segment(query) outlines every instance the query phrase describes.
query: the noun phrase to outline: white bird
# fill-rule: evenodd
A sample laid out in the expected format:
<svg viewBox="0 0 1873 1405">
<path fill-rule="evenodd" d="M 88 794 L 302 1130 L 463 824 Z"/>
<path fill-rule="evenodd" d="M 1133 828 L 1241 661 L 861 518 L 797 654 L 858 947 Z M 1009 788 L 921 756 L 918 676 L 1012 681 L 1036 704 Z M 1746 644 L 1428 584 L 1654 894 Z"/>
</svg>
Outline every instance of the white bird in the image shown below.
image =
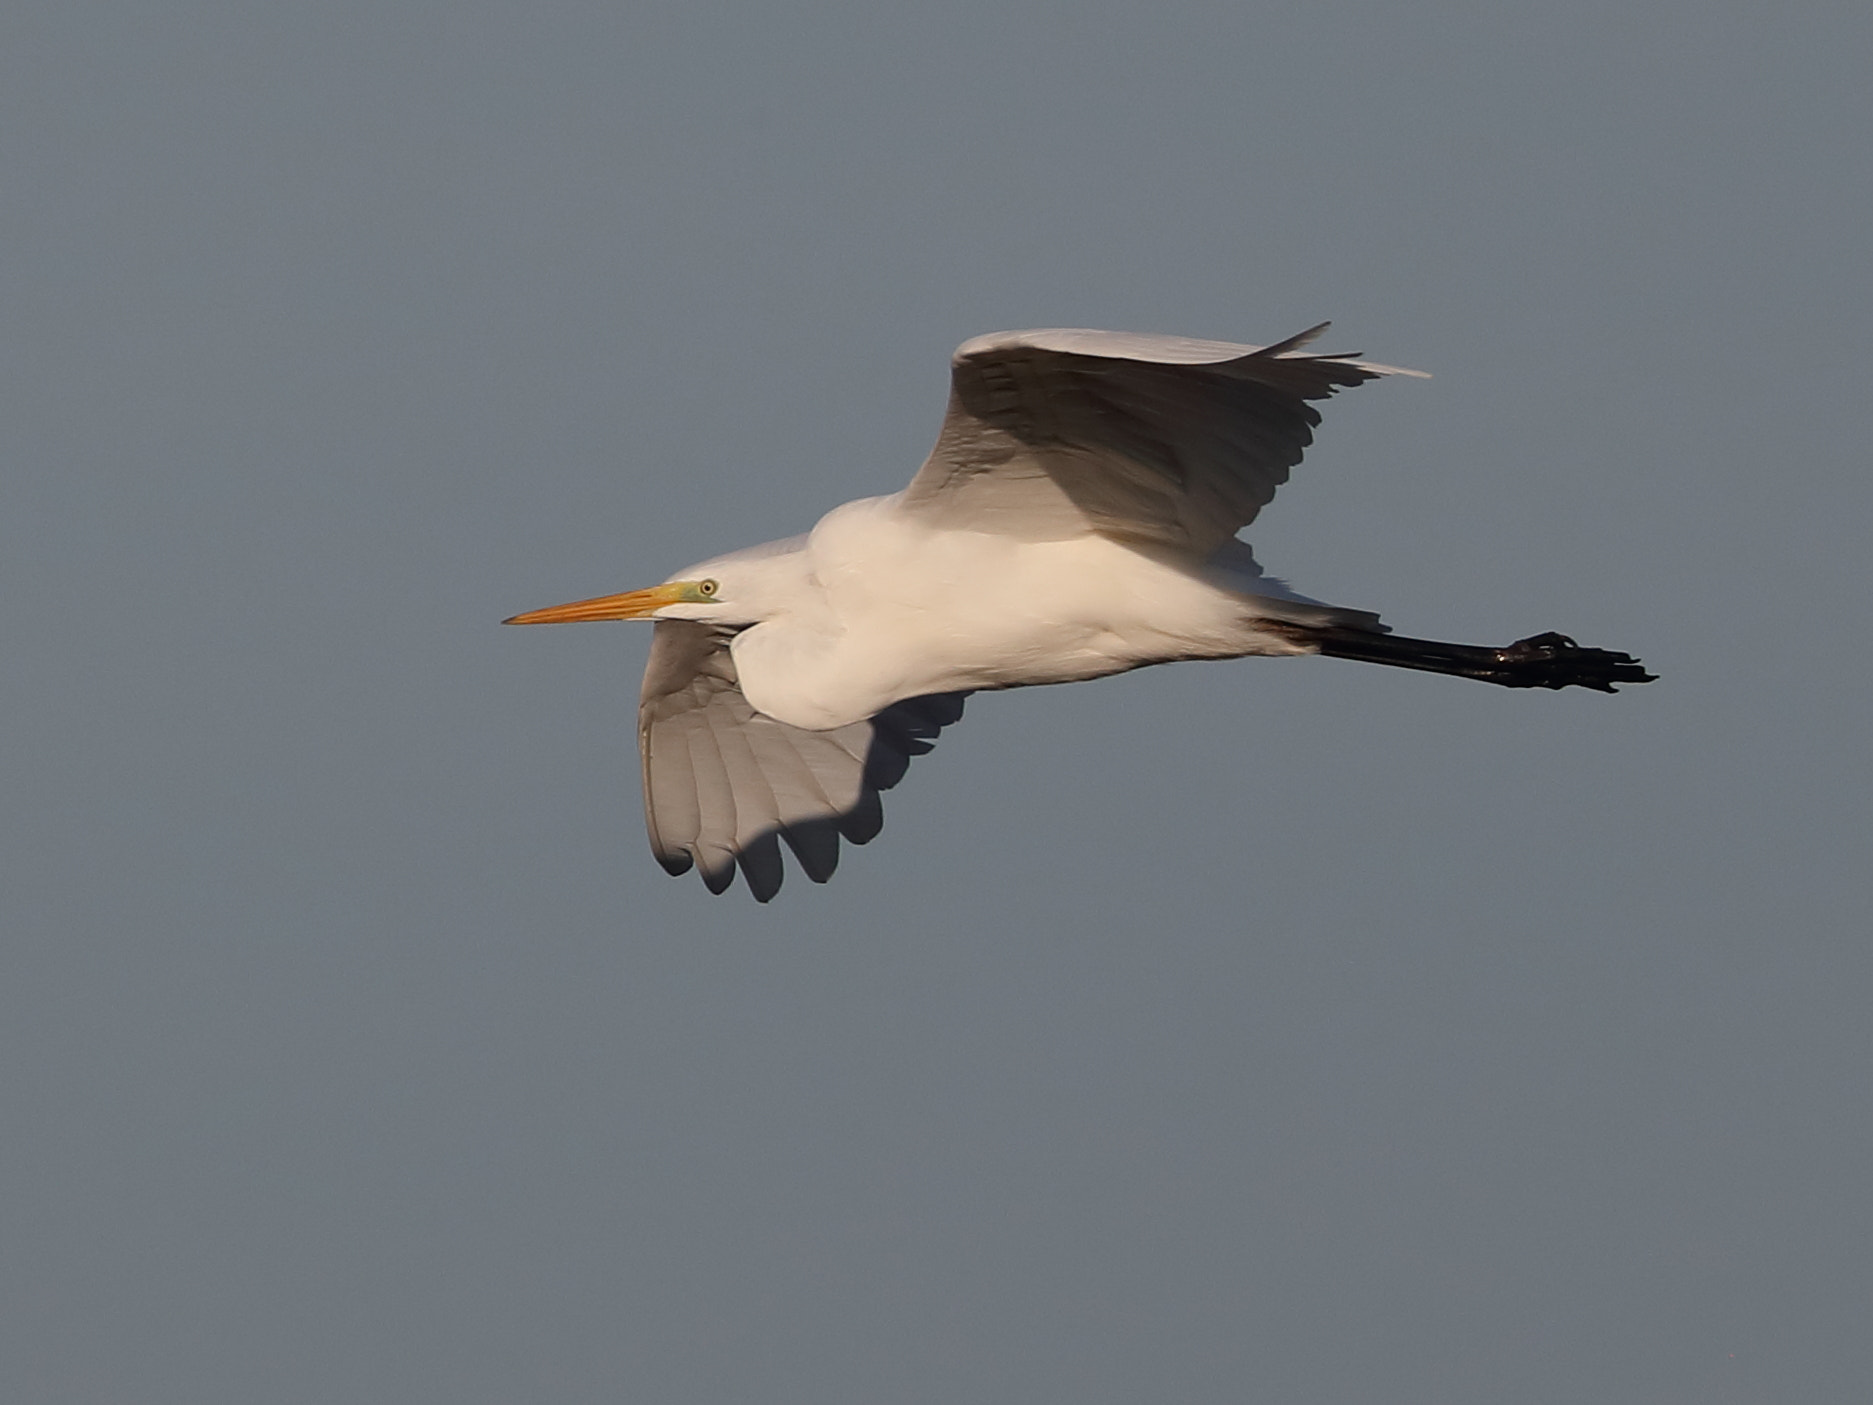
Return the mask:
<svg viewBox="0 0 1873 1405">
<path fill-rule="evenodd" d="M 865 844 L 882 826 L 880 796 L 960 713 L 970 691 L 1080 681 L 1172 660 L 1322 654 L 1463 676 L 1515 687 L 1595 687 L 1652 680 L 1634 658 L 1545 633 L 1501 649 L 1393 637 L 1375 614 L 1313 601 L 1264 574 L 1238 533 L 1267 504 L 1310 442 L 1320 416 L 1308 402 L 1383 375 L 1424 373 L 1303 351 L 1325 324 L 1270 347 L 1079 329 L 1003 332 L 968 341 L 954 353 L 949 407 L 935 448 L 903 492 L 848 503 L 826 514 L 807 535 L 734 552 L 688 567 L 657 586 L 517 615 L 509 624 L 645 619 L 657 621 L 638 710 L 646 816 L 653 853 L 672 875 L 696 868 L 711 892 L 725 891 L 739 866 L 754 896 L 765 903 L 781 886 L 783 839 L 813 882 L 831 877 L 843 838 Z"/>
</svg>

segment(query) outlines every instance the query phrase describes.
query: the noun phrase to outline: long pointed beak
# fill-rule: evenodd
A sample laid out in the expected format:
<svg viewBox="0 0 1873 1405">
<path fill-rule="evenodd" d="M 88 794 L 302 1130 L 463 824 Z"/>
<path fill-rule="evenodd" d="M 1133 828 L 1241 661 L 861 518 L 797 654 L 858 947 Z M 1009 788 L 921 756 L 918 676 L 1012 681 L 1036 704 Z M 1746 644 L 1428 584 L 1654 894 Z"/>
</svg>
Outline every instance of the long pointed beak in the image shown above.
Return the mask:
<svg viewBox="0 0 1873 1405">
<path fill-rule="evenodd" d="M 517 615 L 502 622 L 508 624 L 562 623 L 641 619 L 668 605 L 681 602 L 684 588 L 679 584 L 666 584 L 645 589 L 573 602 Z"/>
</svg>

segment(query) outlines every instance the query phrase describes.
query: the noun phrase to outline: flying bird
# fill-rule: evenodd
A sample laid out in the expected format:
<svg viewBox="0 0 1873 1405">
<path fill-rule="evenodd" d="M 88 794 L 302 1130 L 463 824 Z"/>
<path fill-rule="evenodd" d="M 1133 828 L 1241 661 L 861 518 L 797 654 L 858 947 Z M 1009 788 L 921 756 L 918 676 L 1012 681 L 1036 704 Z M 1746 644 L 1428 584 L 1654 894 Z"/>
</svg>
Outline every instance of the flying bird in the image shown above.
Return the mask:
<svg viewBox="0 0 1873 1405">
<path fill-rule="evenodd" d="M 881 792 L 895 785 L 975 691 L 1080 681 L 1176 660 L 1326 655 L 1523 687 L 1599 689 L 1653 680 L 1636 659 L 1547 632 L 1498 648 L 1397 637 L 1372 613 L 1311 600 L 1264 573 L 1238 531 L 1254 520 L 1302 456 L 1320 416 L 1311 403 L 1380 376 L 1424 374 L 1306 350 L 1326 324 L 1269 347 L 1074 328 L 1004 332 L 968 340 L 953 354 L 949 404 L 935 448 L 904 490 L 836 507 L 805 535 L 716 556 L 651 587 L 515 615 L 508 624 L 650 619 L 656 622 L 638 710 L 643 787 L 651 849 L 670 874 L 696 869 L 712 893 L 726 891 L 739 868 L 756 900 L 767 902 L 781 887 L 783 841 L 815 883 L 833 875 L 842 838 L 863 845 L 882 828 Z"/>
</svg>

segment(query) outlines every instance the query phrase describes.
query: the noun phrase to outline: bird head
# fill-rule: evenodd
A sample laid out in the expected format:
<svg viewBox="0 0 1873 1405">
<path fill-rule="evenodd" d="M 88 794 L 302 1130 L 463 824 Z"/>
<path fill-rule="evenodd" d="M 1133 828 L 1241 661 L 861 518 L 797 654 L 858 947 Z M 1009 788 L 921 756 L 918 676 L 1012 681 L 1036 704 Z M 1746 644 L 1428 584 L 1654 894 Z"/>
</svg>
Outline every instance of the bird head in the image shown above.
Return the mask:
<svg viewBox="0 0 1873 1405">
<path fill-rule="evenodd" d="M 726 622 L 732 611 L 722 599 L 722 582 L 712 575 L 696 579 L 676 579 L 649 588 L 577 601 L 521 614 L 502 621 L 507 624 L 559 623 L 646 619 L 682 619 Z"/>
<path fill-rule="evenodd" d="M 516 615 L 504 624 L 562 623 L 616 620 L 684 620 L 733 627 L 747 627 L 798 609 L 813 594 L 806 552 L 807 537 L 796 537 L 742 549 L 689 566 L 658 586 L 575 602 Z"/>
</svg>

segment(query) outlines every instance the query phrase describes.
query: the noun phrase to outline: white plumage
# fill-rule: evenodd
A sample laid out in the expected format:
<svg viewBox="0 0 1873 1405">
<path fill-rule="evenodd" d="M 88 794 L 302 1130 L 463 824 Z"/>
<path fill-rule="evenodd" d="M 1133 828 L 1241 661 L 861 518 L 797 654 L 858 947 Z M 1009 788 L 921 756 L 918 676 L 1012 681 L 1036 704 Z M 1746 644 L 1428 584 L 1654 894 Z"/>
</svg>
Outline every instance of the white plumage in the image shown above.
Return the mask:
<svg viewBox="0 0 1873 1405">
<path fill-rule="evenodd" d="M 681 571 L 660 586 L 519 615 L 510 624 L 649 618 L 657 622 L 639 710 L 645 805 L 653 852 L 672 874 L 696 867 L 712 892 L 726 889 L 738 866 L 762 902 L 781 886 L 783 840 L 814 882 L 832 875 L 841 838 L 864 844 L 883 823 L 879 798 L 958 716 L 970 691 L 1076 681 L 1176 659 L 1325 653 L 1528 686 L 1601 688 L 1650 678 L 1630 659 L 1547 634 L 1503 650 L 1390 638 L 1375 615 L 1309 600 L 1264 575 L 1235 533 L 1252 520 L 1299 460 L 1319 417 L 1309 402 L 1381 375 L 1420 373 L 1301 350 L 1325 325 L 1269 348 L 1073 328 L 996 334 L 966 342 L 953 357 L 951 399 L 936 448 L 905 490 L 836 507 L 805 536 L 724 555 Z"/>
</svg>

